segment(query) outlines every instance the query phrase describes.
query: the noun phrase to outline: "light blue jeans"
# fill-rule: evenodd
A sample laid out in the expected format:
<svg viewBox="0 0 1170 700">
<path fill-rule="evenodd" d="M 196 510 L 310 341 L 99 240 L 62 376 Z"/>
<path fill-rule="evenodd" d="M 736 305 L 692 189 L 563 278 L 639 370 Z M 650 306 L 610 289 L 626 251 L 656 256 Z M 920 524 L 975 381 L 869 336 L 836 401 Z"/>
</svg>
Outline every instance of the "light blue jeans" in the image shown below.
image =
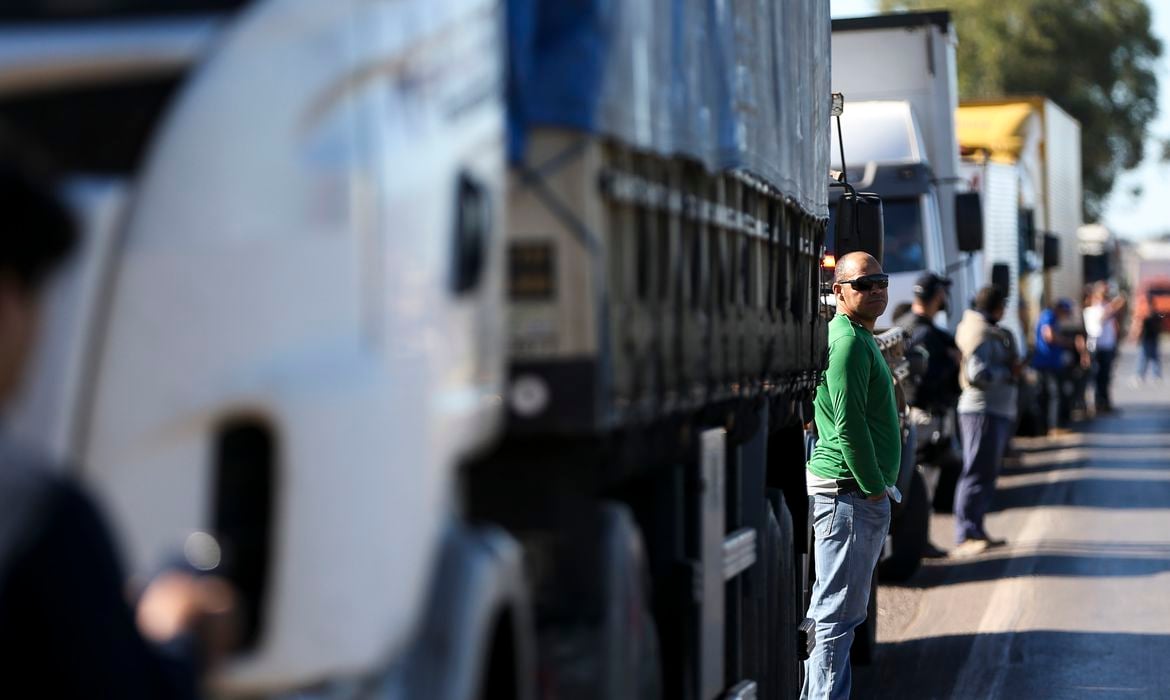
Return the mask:
<svg viewBox="0 0 1170 700">
<path fill-rule="evenodd" d="M 1139 356 L 1136 368 L 1135 377 L 1140 380 L 1144 381 L 1148 365 L 1152 368 L 1154 378 L 1159 379 L 1162 377 L 1161 366 L 1157 342 L 1152 342 L 1144 341 L 1139 344 Z"/>
<path fill-rule="evenodd" d="M 888 498 L 869 502 L 861 492 L 839 496 L 813 495 L 812 513 L 815 535 L 814 556 L 816 576 L 808 616 L 815 621 L 815 649 L 806 663 L 806 675 L 801 698 L 807 700 L 849 700 L 851 685 L 851 673 L 849 655 L 855 628 L 865 621 L 872 579 L 890 523 L 890 504 Z"/>
</svg>

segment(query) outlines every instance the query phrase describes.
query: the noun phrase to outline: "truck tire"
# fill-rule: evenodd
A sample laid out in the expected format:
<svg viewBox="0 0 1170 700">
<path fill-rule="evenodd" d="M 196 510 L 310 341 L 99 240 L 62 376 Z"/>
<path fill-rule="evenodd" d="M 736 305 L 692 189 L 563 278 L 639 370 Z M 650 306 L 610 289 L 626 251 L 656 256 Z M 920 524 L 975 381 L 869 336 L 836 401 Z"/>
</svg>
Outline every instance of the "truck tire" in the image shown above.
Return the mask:
<svg viewBox="0 0 1170 700">
<path fill-rule="evenodd" d="M 850 653 L 850 660 L 852 665 L 861 666 L 867 666 L 871 664 L 876 650 L 878 614 L 877 603 L 878 575 L 876 569 L 872 577 L 866 619 L 856 630 Z"/>
<path fill-rule="evenodd" d="M 930 511 L 929 495 L 922 474 L 915 470 L 910 483 L 910 487 L 900 513 L 892 521 L 890 534 L 891 554 L 879 563 L 878 571 L 882 580 L 892 582 L 902 582 L 908 580 L 919 568 L 929 537 Z"/>
<path fill-rule="evenodd" d="M 559 549 L 559 556 L 573 561 L 563 570 L 578 579 L 580 598 L 556 611 L 548 611 L 538 631 L 542 672 L 548 691 L 562 700 L 587 700 L 591 698 L 642 699 L 656 700 L 661 697 L 661 661 L 656 627 L 649 603 L 649 580 L 641 533 L 626 505 L 606 502 L 596 509 L 596 524 L 565 540 Z"/>
</svg>

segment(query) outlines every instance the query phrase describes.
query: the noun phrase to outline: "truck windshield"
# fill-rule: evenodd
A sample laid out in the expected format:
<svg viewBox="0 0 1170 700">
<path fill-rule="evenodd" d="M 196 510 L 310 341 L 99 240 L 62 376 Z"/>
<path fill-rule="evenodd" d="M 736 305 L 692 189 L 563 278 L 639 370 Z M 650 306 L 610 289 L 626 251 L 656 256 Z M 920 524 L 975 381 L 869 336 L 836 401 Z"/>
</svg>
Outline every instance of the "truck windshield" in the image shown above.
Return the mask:
<svg viewBox="0 0 1170 700">
<path fill-rule="evenodd" d="M 922 224 L 922 215 L 920 203 L 917 199 L 892 199 L 883 201 L 884 235 L 884 253 L 883 268 L 888 274 L 926 269 L 926 262 Z"/>
<path fill-rule="evenodd" d="M 884 239 L 883 268 L 886 273 L 894 273 L 926 269 L 926 265 L 923 235 L 921 206 L 918 199 L 883 199 Z M 826 251 L 835 253 L 836 203 L 830 203 L 830 218 L 826 240 Z"/>
</svg>

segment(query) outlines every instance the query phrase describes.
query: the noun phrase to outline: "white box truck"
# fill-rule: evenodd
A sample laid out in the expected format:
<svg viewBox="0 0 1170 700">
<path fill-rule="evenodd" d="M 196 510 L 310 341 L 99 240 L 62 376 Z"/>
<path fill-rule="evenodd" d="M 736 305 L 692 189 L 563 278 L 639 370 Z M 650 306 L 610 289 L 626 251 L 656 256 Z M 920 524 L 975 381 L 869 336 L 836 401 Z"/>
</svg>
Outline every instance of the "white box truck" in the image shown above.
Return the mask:
<svg viewBox="0 0 1170 700">
<path fill-rule="evenodd" d="M 650 3 L 458 0 L 181 0 L 98 0 L 81 4 L 23 2 L 0 9 L 0 124 L 69 174 L 65 188 L 86 230 L 82 253 L 52 291 L 35 375 L 8 428 L 71 463 L 107 504 L 134 573 L 150 572 L 197 532 L 212 533 L 223 553 L 219 568 L 242 592 L 245 642 L 211 684 L 223 697 L 395 697 L 434 700 L 554 695 L 561 698 L 792 698 L 811 642 L 804 606 L 809 573 L 803 427 L 825 355 L 825 321 L 818 312 L 818 268 L 828 220 L 829 13 L 821 0 L 719 4 L 690 0 Z M 872 623 L 858 638 L 873 647 Z"/>
<path fill-rule="evenodd" d="M 1078 235 L 1082 222 L 1081 152 L 1079 123 L 1050 100 L 1042 97 L 1012 97 L 995 100 L 964 101 L 957 113 L 959 139 L 965 162 L 965 174 L 971 186 L 981 189 L 996 200 L 985 203 L 987 219 L 985 263 L 988 276 L 995 262 L 1014 265 L 1011 276 L 1018 296 L 1020 327 L 1028 346 L 1034 343 L 1032 336 L 1040 309 L 1060 298 L 1069 298 L 1079 310 L 1085 282 Z M 1017 222 L 1012 221 L 1009 189 L 1017 190 Z M 1012 247 L 1018 249 L 1020 254 L 1012 256 Z"/>
<path fill-rule="evenodd" d="M 845 163 L 850 181 L 882 197 L 887 231 L 884 263 L 892 274 L 890 292 L 891 307 L 878 324 L 890 324 L 894 304 L 911 301 L 914 279 L 927 270 L 948 276 L 955 282 L 951 290 L 951 313 L 938 320 L 954 328 L 981 281 L 975 262 L 969 254 L 981 248 L 978 205 L 959 191 L 959 151 L 955 135 L 954 115 L 958 100 L 955 46 L 957 41 L 949 11 L 927 11 L 833 20 L 833 90 L 843 93 L 847 104 L 841 123 L 845 131 Z"/>
</svg>

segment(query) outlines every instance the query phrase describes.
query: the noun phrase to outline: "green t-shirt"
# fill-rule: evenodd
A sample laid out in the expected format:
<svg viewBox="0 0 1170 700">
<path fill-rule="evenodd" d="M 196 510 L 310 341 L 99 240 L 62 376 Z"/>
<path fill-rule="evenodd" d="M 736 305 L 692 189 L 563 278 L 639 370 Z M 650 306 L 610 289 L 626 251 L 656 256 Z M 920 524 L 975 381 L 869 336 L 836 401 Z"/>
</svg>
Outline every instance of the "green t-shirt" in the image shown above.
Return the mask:
<svg viewBox="0 0 1170 700">
<path fill-rule="evenodd" d="M 836 315 L 829 324 L 828 366 L 817 389 L 814 400 L 815 417 L 818 439 L 808 465 L 809 471 L 824 479 L 855 478 L 865 495 L 875 495 L 896 482 L 901 456 L 901 437 L 892 376 L 872 333 L 844 315 Z"/>
</svg>

